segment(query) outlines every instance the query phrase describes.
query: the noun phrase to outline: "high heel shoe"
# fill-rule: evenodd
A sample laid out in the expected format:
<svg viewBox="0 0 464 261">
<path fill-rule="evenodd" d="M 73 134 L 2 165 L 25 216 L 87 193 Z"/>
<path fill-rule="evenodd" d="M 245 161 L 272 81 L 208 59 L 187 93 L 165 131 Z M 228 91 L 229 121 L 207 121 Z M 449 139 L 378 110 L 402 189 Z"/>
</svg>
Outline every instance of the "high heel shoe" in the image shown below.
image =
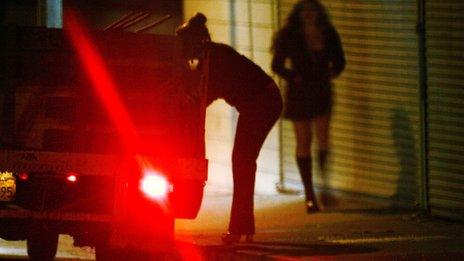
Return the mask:
<svg viewBox="0 0 464 261">
<path fill-rule="evenodd" d="M 306 209 L 308 214 L 314 213 L 319 211 L 319 208 L 317 202 L 314 200 L 307 200 L 306 203 Z"/>
<path fill-rule="evenodd" d="M 224 234 L 223 234 L 221 238 L 224 244 L 238 243 L 240 241 L 242 234 L 241 234 L 237 234 L 228 232 Z M 245 242 L 248 243 L 249 243 L 253 242 L 253 234 L 244 234 L 242 235 L 245 235 Z"/>
</svg>

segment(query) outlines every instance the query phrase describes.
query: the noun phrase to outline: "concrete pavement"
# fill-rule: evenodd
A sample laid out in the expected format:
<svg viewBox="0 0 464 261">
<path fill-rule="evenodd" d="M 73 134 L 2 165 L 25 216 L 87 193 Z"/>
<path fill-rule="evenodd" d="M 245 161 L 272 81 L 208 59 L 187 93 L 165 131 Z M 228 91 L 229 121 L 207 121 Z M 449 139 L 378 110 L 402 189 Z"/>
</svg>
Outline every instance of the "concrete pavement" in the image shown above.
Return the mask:
<svg viewBox="0 0 464 261">
<path fill-rule="evenodd" d="M 305 213 L 302 195 L 255 195 L 256 234 L 254 242 L 248 244 L 242 243 L 226 246 L 221 243 L 220 235 L 227 227 L 231 196 L 229 192 L 213 191 L 207 189 L 204 202 L 198 218 L 194 220 L 181 220 L 177 222 L 178 248 L 181 252 L 183 248 L 197 251 L 196 256 L 209 260 L 454 260 L 464 260 L 464 223 L 436 219 L 417 211 L 396 209 L 392 209 L 388 206 L 362 199 L 339 198 L 337 204 L 318 213 L 309 215 Z"/>
<path fill-rule="evenodd" d="M 293 194 L 256 194 L 255 199 L 256 235 L 253 243 L 242 243 L 231 245 L 223 245 L 219 237 L 227 228 L 232 194 L 227 190 L 220 190 L 214 187 L 207 187 L 204 200 L 198 217 L 193 220 L 176 220 L 177 244 L 175 250 L 183 260 L 201 261 L 206 260 L 365 260 L 464 260 L 464 223 L 436 219 L 417 211 L 392 209 L 387 205 L 361 199 L 338 197 L 337 204 L 318 213 L 309 215 L 305 213 L 302 195 Z M 72 247 L 72 239 L 68 236 L 61 236 L 57 260 L 94 260 L 93 249 Z M 25 260 L 25 241 L 15 242 L 0 241 L 2 260 Z"/>
</svg>

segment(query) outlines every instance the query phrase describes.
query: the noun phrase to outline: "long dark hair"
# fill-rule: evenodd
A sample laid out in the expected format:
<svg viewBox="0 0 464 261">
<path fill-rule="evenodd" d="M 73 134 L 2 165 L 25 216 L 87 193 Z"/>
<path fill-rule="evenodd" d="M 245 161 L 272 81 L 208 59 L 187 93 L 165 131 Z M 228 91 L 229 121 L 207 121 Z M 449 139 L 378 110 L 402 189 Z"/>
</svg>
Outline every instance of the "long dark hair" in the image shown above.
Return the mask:
<svg viewBox="0 0 464 261">
<path fill-rule="evenodd" d="M 302 12 L 306 8 L 310 8 L 316 11 L 317 16 L 316 21 L 317 25 L 321 28 L 324 33 L 328 28 L 333 27 L 327 12 L 324 6 L 317 0 L 301 0 L 293 6 L 292 10 L 287 17 L 286 22 L 282 28 L 276 33 L 272 46 L 272 50 L 275 50 L 276 46 L 279 42 L 286 38 L 292 41 L 302 41 L 303 37 L 303 25 L 301 19 Z"/>
</svg>

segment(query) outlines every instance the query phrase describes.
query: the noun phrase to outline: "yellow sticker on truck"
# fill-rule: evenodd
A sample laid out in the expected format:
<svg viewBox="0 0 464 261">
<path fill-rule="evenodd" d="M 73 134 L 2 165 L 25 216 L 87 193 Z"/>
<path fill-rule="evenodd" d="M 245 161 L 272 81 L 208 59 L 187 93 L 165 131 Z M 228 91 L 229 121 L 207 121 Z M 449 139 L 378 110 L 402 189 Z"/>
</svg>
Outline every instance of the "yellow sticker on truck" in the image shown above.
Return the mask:
<svg viewBox="0 0 464 261">
<path fill-rule="evenodd" d="M 12 172 L 5 171 L 3 172 L 0 171 L 0 202 L 6 202 L 13 201 L 16 194 L 16 178 L 14 177 Z"/>
</svg>

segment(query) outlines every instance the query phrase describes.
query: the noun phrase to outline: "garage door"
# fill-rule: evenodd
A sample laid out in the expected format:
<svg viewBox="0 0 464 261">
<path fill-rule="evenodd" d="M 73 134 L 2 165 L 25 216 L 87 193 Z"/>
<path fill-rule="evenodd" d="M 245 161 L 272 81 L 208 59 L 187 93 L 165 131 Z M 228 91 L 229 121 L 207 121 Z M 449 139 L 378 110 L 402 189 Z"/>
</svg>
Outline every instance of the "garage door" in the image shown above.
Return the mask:
<svg viewBox="0 0 464 261">
<path fill-rule="evenodd" d="M 380 1 L 325 0 L 324 3 L 341 37 L 346 54 L 347 66 L 341 77 L 334 82 L 335 104 L 331 128 L 331 154 L 329 160 L 329 171 L 324 177 L 316 174 L 316 182 L 319 187 L 323 185 L 331 190 L 376 198 L 394 203 L 413 205 L 421 198 L 421 175 L 420 160 L 421 142 L 420 131 L 421 127 L 419 99 L 418 66 L 418 44 L 416 32 L 417 8 L 416 1 L 409 0 L 395 1 L 388 0 Z M 282 170 L 285 184 L 292 185 L 300 182 L 294 158 L 295 145 L 292 127 L 288 121 L 284 121 L 282 131 Z M 294 1 L 282 1 L 280 7 L 282 18 L 290 8 Z"/>
</svg>

